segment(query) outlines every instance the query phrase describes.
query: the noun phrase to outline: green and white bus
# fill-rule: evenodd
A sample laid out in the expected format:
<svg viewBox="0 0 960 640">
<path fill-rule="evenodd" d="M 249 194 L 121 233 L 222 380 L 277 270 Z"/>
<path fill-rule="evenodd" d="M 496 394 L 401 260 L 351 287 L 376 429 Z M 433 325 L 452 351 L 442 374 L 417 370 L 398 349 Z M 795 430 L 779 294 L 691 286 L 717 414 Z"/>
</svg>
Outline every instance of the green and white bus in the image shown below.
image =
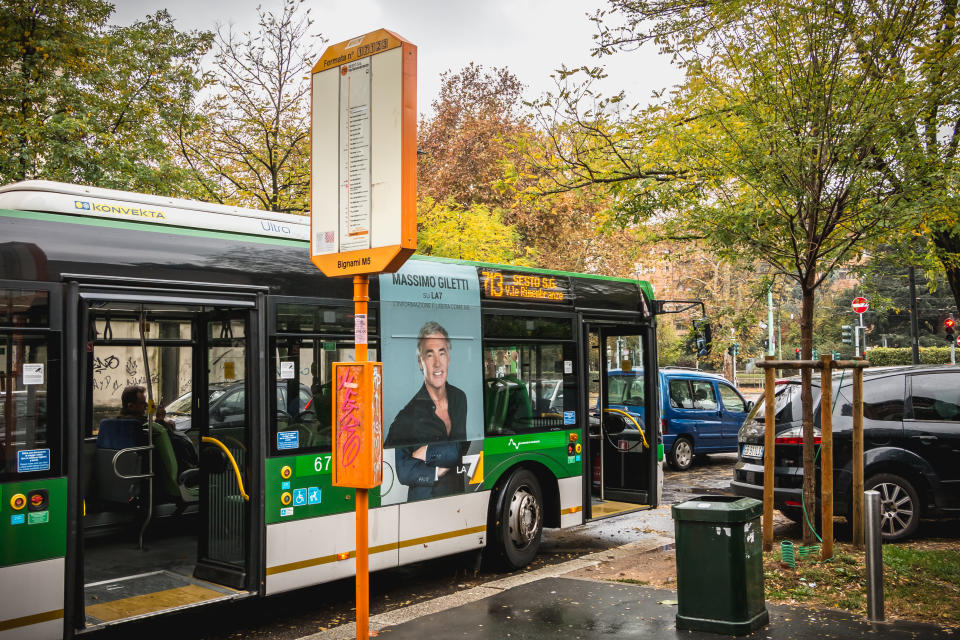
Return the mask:
<svg viewBox="0 0 960 640">
<path fill-rule="evenodd" d="M 355 574 L 354 491 L 331 485 L 331 362 L 353 360 L 354 323 L 351 279 L 326 279 L 308 260 L 309 220 L 289 215 L 44 181 L 29 181 L 0 189 L 0 638 L 66 638 L 136 619 L 237 599 L 266 596 Z M 414 256 L 399 272 L 371 278 L 368 339 L 371 360 L 383 361 L 384 470 L 382 486 L 370 492 L 369 563 L 373 571 L 471 550 L 482 551 L 510 567 L 522 567 L 536 555 L 543 527 L 565 528 L 623 511 L 658 506 L 661 490 L 654 293 L 647 282 Z M 643 370 L 645 418 L 606 411 L 606 370 Z M 160 422 L 146 422 L 135 386 L 167 414 Z"/>
</svg>

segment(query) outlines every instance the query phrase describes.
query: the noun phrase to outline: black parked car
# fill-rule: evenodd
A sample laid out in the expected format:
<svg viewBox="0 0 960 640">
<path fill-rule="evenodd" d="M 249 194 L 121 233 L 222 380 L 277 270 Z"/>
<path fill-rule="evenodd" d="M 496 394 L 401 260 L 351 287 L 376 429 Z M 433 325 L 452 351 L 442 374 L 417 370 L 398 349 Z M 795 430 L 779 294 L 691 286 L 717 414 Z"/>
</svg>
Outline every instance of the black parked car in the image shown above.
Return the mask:
<svg viewBox="0 0 960 640">
<path fill-rule="evenodd" d="M 885 541 L 901 540 L 915 532 L 921 518 L 960 517 L 960 369 L 956 366 L 909 366 L 864 371 L 864 488 L 878 490 L 881 498 L 881 530 Z M 803 518 L 801 507 L 803 474 L 800 382 L 798 377 L 778 386 L 775 397 L 776 426 L 774 506 L 797 523 Z M 845 517 L 852 513 L 852 372 L 837 372 L 833 378 L 834 490 L 834 512 Z M 734 494 L 762 499 L 763 483 L 764 408 L 761 400 L 746 418 L 739 432 L 739 457 L 732 486 Z M 820 443 L 820 377 L 813 377 L 815 443 Z"/>
</svg>

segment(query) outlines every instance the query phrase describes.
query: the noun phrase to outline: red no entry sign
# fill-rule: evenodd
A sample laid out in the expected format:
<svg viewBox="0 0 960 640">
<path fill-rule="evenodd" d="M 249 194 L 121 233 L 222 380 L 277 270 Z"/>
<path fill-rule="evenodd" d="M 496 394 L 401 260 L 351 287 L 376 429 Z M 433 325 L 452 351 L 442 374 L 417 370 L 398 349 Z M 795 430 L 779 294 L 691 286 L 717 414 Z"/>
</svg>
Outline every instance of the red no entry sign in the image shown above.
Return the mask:
<svg viewBox="0 0 960 640">
<path fill-rule="evenodd" d="M 856 297 L 852 302 L 851 306 L 856 313 L 861 314 L 868 310 L 869 306 L 868 301 L 863 297 Z"/>
</svg>

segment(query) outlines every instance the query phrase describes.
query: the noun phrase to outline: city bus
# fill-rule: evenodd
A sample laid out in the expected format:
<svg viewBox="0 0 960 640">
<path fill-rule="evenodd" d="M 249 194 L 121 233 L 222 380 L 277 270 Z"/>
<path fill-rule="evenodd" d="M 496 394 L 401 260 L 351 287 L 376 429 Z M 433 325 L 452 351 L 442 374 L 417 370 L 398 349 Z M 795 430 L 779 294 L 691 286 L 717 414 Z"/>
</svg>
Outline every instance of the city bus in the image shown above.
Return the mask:
<svg viewBox="0 0 960 640">
<path fill-rule="evenodd" d="M 353 281 L 326 278 L 309 262 L 309 221 L 304 217 L 53 182 L 27 181 L 0 189 L 0 638 L 68 638 L 127 621 L 245 598 L 262 597 L 355 575 L 355 492 L 331 483 L 331 364 L 354 359 Z M 370 492 L 369 565 L 372 571 L 474 550 L 509 568 L 523 567 L 537 554 L 543 527 L 564 528 L 625 511 L 658 506 L 662 488 L 656 364 L 656 302 L 650 284 L 638 280 L 414 256 L 397 272 L 371 277 L 368 330 L 369 359 L 383 362 L 384 483 Z M 606 371 L 643 371 L 644 417 L 606 406 Z"/>
</svg>

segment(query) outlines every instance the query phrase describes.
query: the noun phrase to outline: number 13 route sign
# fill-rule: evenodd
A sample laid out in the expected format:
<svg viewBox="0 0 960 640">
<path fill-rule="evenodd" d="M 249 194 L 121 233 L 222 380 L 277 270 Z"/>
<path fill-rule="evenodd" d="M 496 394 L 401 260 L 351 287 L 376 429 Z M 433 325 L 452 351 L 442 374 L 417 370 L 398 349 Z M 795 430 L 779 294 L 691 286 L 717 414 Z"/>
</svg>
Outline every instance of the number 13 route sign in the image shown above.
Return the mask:
<svg viewBox="0 0 960 640">
<path fill-rule="evenodd" d="M 416 46 L 385 28 L 329 47 L 313 67 L 311 77 L 311 261 L 328 276 L 343 276 L 396 271 L 416 249 L 416 171 L 417 167 Z"/>
</svg>

